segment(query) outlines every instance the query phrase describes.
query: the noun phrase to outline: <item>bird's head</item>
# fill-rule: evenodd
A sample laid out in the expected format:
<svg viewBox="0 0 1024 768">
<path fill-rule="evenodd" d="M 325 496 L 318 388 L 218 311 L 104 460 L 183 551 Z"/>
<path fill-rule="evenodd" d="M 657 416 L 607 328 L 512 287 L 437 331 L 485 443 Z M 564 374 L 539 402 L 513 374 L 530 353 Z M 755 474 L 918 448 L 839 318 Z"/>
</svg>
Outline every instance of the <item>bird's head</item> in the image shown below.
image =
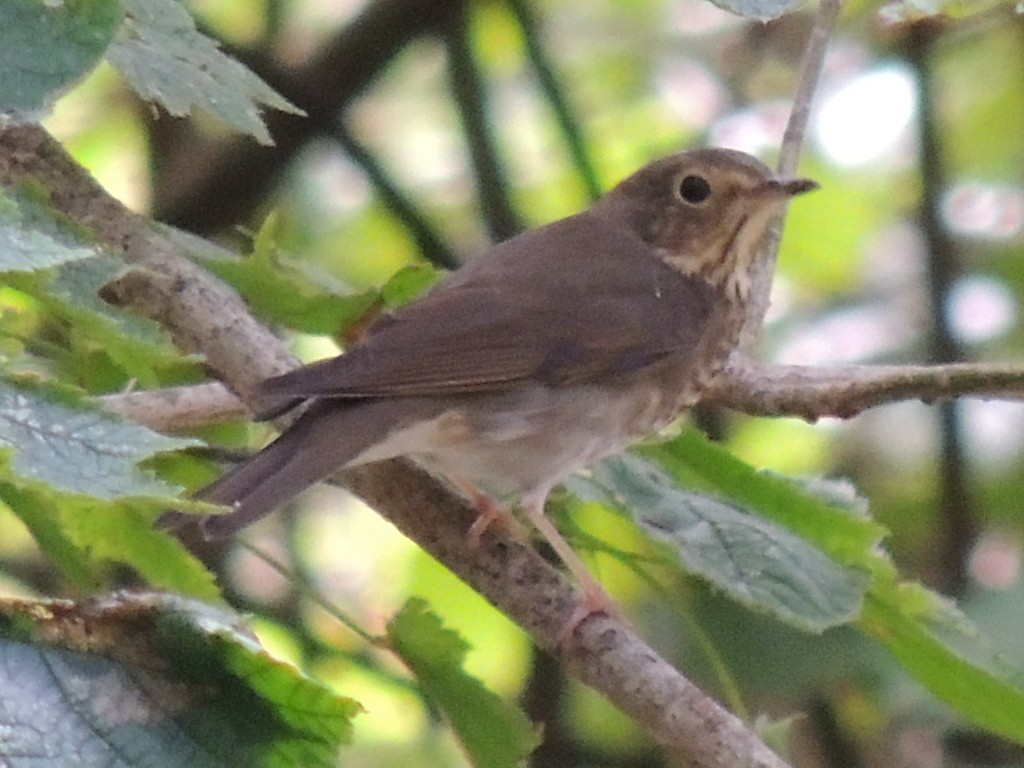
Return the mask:
<svg viewBox="0 0 1024 768">
<path fill-rule="evenodd" d="M 686 152 L 667 157 L 650 164 L 623 181 L 596 204 L 602 212 L 621 221 L 643 240 L 655 248 L 660 258 L 682 273 L 701 277 L 737 300 L 744 300 L 749 292 L 752 266 L 760 243 L 771 223 L 793 196 L 815 189 L 818 184 L 808 179 L 778 176 L 760 161 L 742 152 L 712 148 Z"/>
</svg>

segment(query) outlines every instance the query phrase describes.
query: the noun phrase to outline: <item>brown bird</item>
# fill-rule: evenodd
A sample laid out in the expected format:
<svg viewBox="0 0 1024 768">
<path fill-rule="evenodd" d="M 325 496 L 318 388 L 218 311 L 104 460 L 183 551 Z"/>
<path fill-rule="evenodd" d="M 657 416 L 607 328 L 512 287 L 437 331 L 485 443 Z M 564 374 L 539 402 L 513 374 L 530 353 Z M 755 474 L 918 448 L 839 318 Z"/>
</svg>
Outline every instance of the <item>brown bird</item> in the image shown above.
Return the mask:
<svg viewBox="0 0 1024 768">
<path fill-rule="evenodd" d="M 732 150 L 702 149 L 659 159 L 628 178 L 584 212 L 519 235 L 484 252 L 419 299 L 375 323 L 360 342 L 340 356 L 308 365 L 264 382 L 259 389 L 259 415 L 266 419 L 304 403 L 310 407 L 275 441 L 198 494 L 201 499 L 234 507 L 232 512 L 202 521 L 209 537 L 230 535 L 341 468 L 405 455 L 446 478 L 476 501 L 482 515 L 470 533 L 477 538 L 493 517 L 498 502 L 516 501 L 577 577 L 596 606 L 604 594 L 543 512 L 547 493 L 570 474 L 662 428 L 695 403 L 734 349 L 745 313 L 757 247 L 770 223 L 791 197 L 817 187 L 811 180 L 779 177 L 757 159 Z"/>
</svg>

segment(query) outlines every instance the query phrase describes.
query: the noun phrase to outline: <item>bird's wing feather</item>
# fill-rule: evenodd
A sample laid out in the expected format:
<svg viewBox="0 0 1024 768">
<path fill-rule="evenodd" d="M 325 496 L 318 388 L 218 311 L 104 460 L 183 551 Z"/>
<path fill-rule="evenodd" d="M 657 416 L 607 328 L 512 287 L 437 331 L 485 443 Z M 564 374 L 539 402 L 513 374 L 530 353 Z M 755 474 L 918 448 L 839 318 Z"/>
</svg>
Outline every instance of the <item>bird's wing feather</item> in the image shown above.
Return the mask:
<svg viewBox="0 0 1024 768">
<path fill-rule="evenodd" d="M 358 397 L 432 395 L 495 391 L 532 379 L 558 386 L 583 383 L 641 367 L 668 354 L 689 354 L 712 304 L 711 288 L 699 279 L 684 276 L 663 263 L 648 246 L 621 228 L 604 226 L 583 214 L 519 236 L 487 252 L 427 295 L 377 323 L 359 345 L 343 355 L 303 367 L 265 382 L 261 394 L 271 412 L 283 410 L 283 404 L 310 397 Z"/>
</svg>

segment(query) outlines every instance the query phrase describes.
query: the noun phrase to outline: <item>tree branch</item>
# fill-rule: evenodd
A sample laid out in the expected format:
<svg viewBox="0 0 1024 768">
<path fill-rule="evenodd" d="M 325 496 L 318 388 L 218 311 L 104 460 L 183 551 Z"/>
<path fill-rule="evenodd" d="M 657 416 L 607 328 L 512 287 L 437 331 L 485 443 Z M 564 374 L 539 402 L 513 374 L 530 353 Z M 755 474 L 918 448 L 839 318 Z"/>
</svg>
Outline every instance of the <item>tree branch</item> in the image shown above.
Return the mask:
<svg viewBox="0 0 1024 768">
<path fill-rule="evenodd" d="M 850 418 L 869 408 L 906 400 L 919 400 L 926 403 L 962 397 L 978 397 L 988 399 L 1024 399 L 1024 364 L 956 364 L 929 366 L 843 366 L 831 367 L 785 366 L 733 361 L 726 371 L 703 396 L 702 402 L 728 407 L 753 415 L 772 416 L 795 416 L 810 421 L 827 417 Z"/>
<path fill-rule="evenodd" d="M 969 397 L 1006 400 L 1024 400 L 1024 364 L 989 364 L 816 366 L 780 365 L 733 361 L 729 368 L 702 396 L 701 403 L 728 408 L 755 416 L 790 416 L 813 422 L 823 418 L 849 419 L 870 408 L 911 400 L 927 403 Z M 241 401 L 217 381 L 198 385 L 103 396 L 99 401 L 111 410 L 159 431 L 173 431 L 245 417 L 249 412 Z"/>
<path fill-rule="evenodd" d="M 134 422 L 162 432 L 174 433 L 249 417 L 251 413 L 242 402 L 218 380 L 201 384 L 108 395 L 96 399 L 104 408 Z"/>
<path fill-rule="evenodd" d="M 785 131 L 778 164 L 778 173 L 790 176 L 795 173 L 807 128 L 813 97 L 817 87 L 826 51 L 841 10 L 843 0 L 822 0 L 806 45 L 789 120 Z M 754 262 L 748 313 L 744 323 L 737 351 L 734 356 L 751 354 L 760 337 L 764 319 L 770 304 L 770 296 L 785 217 L 780 217 L 764 238 L 760 248 L 760 258 Z"/>
<path fill-rule="evenodd" d="M 530 0 L 507 0 L 508 7 L 521 30 L 528 59 L 532 65 L 541 92 L 550 105 L 576 170 L 591 200 L 596 200 L 604 191 L 600 182 L 579 123 L 574 114 L 543 43 L 536 14 Z"/>
<path fill-rule="evenodd" d="M 495 242 L 506 240 L 525 228 L 513 205 L 509 179 L 500 159 L 497 147 L 497 141 L 488 112 L 488 102 L 481 69 L 472 49 L 468 7 L 464 6 L 461 13 L 452 14 L 444 31 L 448 74 L 452 96 L 462 125 L 476 182 L 476 189 L 481 205 L 481 212 L 491 239 Z"/>
</svg>

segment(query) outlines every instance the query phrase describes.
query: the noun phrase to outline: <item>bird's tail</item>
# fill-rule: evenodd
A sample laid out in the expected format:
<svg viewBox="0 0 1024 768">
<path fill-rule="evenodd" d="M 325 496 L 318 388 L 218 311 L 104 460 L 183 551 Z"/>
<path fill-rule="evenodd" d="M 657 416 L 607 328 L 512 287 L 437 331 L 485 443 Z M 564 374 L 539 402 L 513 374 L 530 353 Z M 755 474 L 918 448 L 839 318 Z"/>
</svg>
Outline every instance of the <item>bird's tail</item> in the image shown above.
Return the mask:
<svg viewBox="0 0 1024 768">
<path fill-rule="evenodd" d="M 232 507 L 231 512 L 206 518 L 200 524 L 206 538 L 213 539 L 229 536 L 263 517 L 310 486 L 346 466 L 369 447 L 381 441 L 396 427 L 414 417 L 425 404 L 420 400 L 361 401 L 321 400 L 313 403 L 299 419 L 273 442 L 196 494 L 196 499 Z M 194 515 L 171 510 L 159 519 L 158 527 L 174 528 L 195 519 Z"/>
</svg>

